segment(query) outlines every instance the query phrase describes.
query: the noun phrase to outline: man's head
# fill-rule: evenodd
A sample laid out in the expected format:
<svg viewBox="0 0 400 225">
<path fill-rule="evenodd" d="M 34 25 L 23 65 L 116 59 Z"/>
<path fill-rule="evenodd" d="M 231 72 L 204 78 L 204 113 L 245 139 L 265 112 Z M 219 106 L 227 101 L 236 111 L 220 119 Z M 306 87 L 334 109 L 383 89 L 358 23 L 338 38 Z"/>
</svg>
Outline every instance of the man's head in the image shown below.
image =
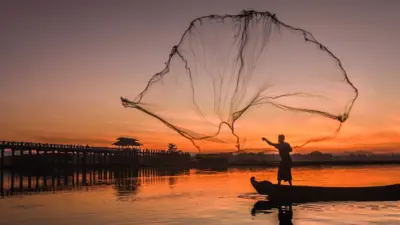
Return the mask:
<svg viewBox="0 0 400 225">
<path fill-rule="evenodd" d="M 282 134 L 278 136 L 278 139 L 279 143 L 283 143 L 285 139 L 285 136 Z"/>
</svg>

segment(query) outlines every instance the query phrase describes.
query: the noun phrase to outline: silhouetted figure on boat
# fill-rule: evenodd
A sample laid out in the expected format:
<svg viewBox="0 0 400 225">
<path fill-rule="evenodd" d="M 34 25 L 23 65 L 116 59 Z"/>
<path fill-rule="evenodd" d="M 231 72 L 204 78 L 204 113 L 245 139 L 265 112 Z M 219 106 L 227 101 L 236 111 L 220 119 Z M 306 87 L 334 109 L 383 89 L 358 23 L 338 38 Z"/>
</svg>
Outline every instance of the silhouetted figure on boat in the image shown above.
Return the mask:
<svg viewBox="0 0 400 225">
<path fill-rule="evenodd" d="M 292 149 L 289 143 L 285 142 L 285 136 L 283 135 L 279 135 L 278 137 L 278 141 L 280 141 L 276 144 L 271 142 L 264 137 L 263 136 L 262 140 L 267 142 L 270 145 L 276 148 L 279 152 L 281 159 L 278 172 L 278 184 L 280 185 L 282 180 L 288 182 L 289 182 L 290 186 L 292 186 L 292 177 L 291 173 L 292 161 L 290 154 L 291 151 L 292 153 Z"/>
</svg>

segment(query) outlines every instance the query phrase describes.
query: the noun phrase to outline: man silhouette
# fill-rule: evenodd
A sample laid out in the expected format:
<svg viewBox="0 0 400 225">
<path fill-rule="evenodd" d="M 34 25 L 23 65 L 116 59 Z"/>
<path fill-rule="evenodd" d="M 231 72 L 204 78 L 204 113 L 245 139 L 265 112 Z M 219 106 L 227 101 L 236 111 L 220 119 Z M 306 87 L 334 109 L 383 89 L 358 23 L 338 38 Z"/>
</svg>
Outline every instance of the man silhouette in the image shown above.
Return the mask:
<svg viewBox="0 0 400 225">
<path fill-rule="evenodd" d="M 285 136 L 283 135 L 279 135 L 278 138 L 278 143 L 276 144 L 271 142 L 264 137 L 263 136 L 262 140 L 267 142 L 270 145 L 276 148 L 279 152 L 281 159 L 278 172 L 278 185 L 280 185 L 282 180 L 289 182 L 290 186 L 292 186 L 292 177 L 291 173 L 292 161 L 290 154 L 291 151 L 292 153 L 292 149 L 289 143 L 285 142 Z"/>
</svg>

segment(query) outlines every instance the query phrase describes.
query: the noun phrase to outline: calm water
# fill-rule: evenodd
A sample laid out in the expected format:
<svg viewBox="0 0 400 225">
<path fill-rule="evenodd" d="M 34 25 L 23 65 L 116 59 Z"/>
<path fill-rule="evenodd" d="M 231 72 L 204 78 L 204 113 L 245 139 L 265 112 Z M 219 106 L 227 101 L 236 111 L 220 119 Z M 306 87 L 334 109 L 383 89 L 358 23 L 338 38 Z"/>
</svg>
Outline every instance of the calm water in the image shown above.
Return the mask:
<svg viewBox="0 0 400 225">
<path fill-rule="evenodd" d="M 251 214 L 251 210 L 256 202 L 265 198 L 256 194 L 249 181 L 250 176 L 254 176 L 258 179 L 267 179 L 275 181 L 276 169 L 230 169 L 226 171 L 202 171 L 198 170 L 176 171 L 157 171 L 148 169 L 139 171 L 99 172 L 86 174 L 86 182 L 89 186 L 82 186 L 82 175 L 70 174 L 66 176 L 47 175 L 46 177 L 24 176 L 21 180 L 18 174 L 4 173 L 4 179 L 3 183 L 6 196 L 0 200 L 0 225 L 41 224 L 79 224 L 92 225 L 111 224 L 115 225 L 140 224 L 279 224 L 278 210 L 274 209 Z M 306 224 L 400 224 L 400 201 L 395 202 L 351 202 L 315 203 L 296 205 L 292 207 L 292 223 L 297 225 Z M 293 168 L 294 184 L 320 185 L 325 186 L 362 186 L 400 183 L 400 166 L 361 166 L 357 167 L 321 167 Z M 7 192 L 13 184 L 15 193 Z M 18 186 L 22 183 L 25 190 L 21 191 Z M 33 192 L 29 192 L 29 186 Z"/>
</svg>

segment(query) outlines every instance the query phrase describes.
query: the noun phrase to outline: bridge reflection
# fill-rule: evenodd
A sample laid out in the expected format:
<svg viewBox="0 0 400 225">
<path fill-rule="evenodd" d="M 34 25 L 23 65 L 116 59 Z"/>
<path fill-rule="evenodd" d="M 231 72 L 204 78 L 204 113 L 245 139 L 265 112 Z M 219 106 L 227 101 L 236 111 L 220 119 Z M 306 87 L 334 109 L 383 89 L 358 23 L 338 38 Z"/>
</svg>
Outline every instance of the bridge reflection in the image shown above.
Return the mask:
<svg viewBox="0 0 400 225">
<path fill-rule="evenodd" d="M 149 168 L 129 168 L 125 169 L 99 169 L 87 171 L 68 170 L 55 172 L 48 171 L 39 173 L 32 173 L 28 171 L 0 171 L 0 194 L 3 198 L 12 196 L 16 196 L 40 194 L 64 192 L 83 191 L 103 186 L 112 186 L 116 191 L 116 195 L 121 197 L 134 195 L 138 192 L 140 185 L 146 185 L 166 183 L 172 185 L 176 182 L 174 176 L 188 174 L 189 169 L 173 169 L 169 168 L 165 169 Z"/>
</svg>

